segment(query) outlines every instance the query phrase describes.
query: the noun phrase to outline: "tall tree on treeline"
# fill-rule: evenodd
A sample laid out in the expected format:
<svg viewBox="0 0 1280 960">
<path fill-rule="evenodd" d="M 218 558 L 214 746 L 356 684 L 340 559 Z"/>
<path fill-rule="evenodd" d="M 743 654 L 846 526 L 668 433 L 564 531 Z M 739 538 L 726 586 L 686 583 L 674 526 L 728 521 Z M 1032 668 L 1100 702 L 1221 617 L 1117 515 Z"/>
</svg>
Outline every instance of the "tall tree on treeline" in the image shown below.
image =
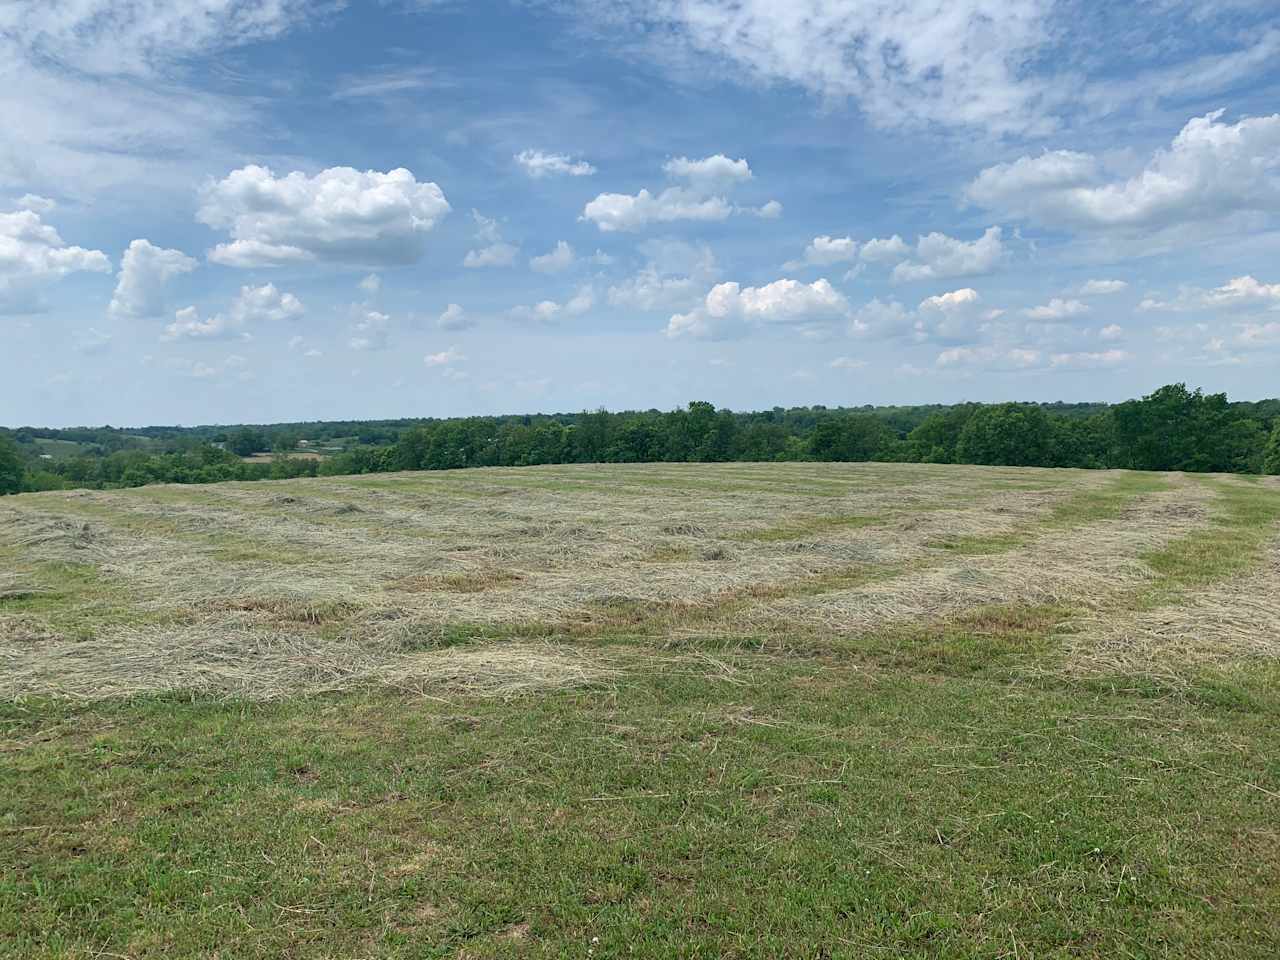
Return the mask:
<svg viewBox="0 0 1280 960">
<path fill-rule="evenodd" d="M 1176 470 L 1202 472 L 1230 469 L 1226 462 L 1229 458 L 1226 430 L 1231 417 L 1226 394 L 1205 395 L 1200 389 L 1191 392 L 1184 383 L 1166 385 L 1141 400 L 1133 400 L 1117 405 L 1113 410 L 1117 446 L 1124 461 L 1114 465 L 1139 470 Z"/>
<path fill-rule="evenodd" d="M 1049 418 L 1039 406 L 1022 403 L 1005 403 L 980 408 L 967 420 L 956 443 L 955 460 L 962 463 L 1019 466 L 1045 466 L 1051 464 L 1053 431 Z"/>
<path fill-rule="evenodd" d="M 1272 475 L 1280 475 L 1280 419 L 1277 419 L 1264 455 L 1263 472 Z"/>
<path fill-rule="evenodd" d="M 0 433 L 0 495 L 17 493 L 23 490 L 25 469 L 17 445 L 7 433 Z"/>
</svg>

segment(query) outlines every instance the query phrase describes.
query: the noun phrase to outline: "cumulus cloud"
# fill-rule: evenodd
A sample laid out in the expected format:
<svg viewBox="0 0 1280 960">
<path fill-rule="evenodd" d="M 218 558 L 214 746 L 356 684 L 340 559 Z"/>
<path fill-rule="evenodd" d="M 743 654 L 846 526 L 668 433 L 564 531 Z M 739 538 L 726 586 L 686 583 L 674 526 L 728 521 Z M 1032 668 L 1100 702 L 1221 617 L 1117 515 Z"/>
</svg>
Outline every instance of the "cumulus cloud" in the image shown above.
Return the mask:
<svg viewBox="0 0 1280 960">
<path fill-rule="evenodd" d="M 1064 320 L 1090 312 L 1090 306 L 1077 299 L 1066 300 L 1059 298 L 1052 298 L 1048 303 L 1023 310 L 1024 315 L 1033 320 L 1052 322 Z"/>
<path fill-rule="evenodd" d="M 1280 213 L 1280 114 L 1242 119 L 1234 124 L 1222 122 L 1222 109 L 1188 121 L 1168 147 L 1156 151 L 1142 171 L 1125 179 L 1108 179 L 1101 162 L 1091 155 L 1057 150 L 984 169 L 965 191 L 970 203 L 1049 226 L 1102 231 L 1139 232 L 1221 220 L 1237 213 Z"/>
<path fill-rule="evenodd" d="M 784 211 L 783 205 L 780 201 L 774 200 L 770 200 L 758 208 L 755 208 L 752 212 L 758 217 L 762 219 L 772 220 L 782 218 Z"/>
<path fill-rule="evenodd" d="M 683 187 L 670 187 L 655 196 L 643 187 L 636 195 L 603 193 L 585 205 L 582 218 L 593 223 L 603 232 L 634 231 L 655 223 L 666 223 L 683 220 L 696 221 L 723 221 L 733 213 L 733 206 L 724 197 L 707 197 Z"/>
<path fill-rule="evenodd" d="M 725 339 L 743 334 L 753 328 L 774 325 L 804 327 L 847 319 L 851 311 L 847 299 L 824 278 L 807 285 L 791 279 L 782 279 L 760 287 L 743 287 L 735 282 L 719 283 L 711 289 L 701 306 L 687 313 L 672 315 L 665 333 L 672 338 L 686 336 L 698 339 Z"/>
<path fill-rule="evenodd" d="M 174 320 L 164 328 L 163 339 L 218 339 L 232 337 L 249 338 L 248 328 L 260 324 L 280 323 L 299 319 L 306 311 L 296 295 L 278 290 L 273 283 L 258 286 L 243 286 L 227 310 L 203 319 L 195 306 L 189 306 L 176 311 Z"/>
<path fill-rule="evenodd" d="M 534 271 L 546 273 L 559 273 L 570 268 L 575 263 L 575 255 L 571 246 L 565 241 L 561 240 L 557 242 L 556 246 L 546 254 L 530 258 L 530 266 Z"/>
<path fill-rule="evenodd" d="M 869 364 L 867 360 L 851 358 L 846 356 L 841 356 L 834 359 L 828 363 L 828 367 L 834 369 L 853 370 L 866 368 Z"/>
<path fill-rule="evenodd" d="M 687 185 L 671 186 L 655 194 L 644 188 L 635 194 L 601 193 L 584 207 L 582 219 L 594 223 L 602 232 L 632 232 L 653 224 L 680 221 L 723 221 L 735 213 L 747 212 L 770 217 L 781 215 L 781 206 L 746 210 L 734 206 L 721 192 L 750 179 L 752 175 L 746 159 L 733 160 L 720 154 L 698 160 L 681 157 L 667 162 L 663 169 L 669 176 L 685 180 Z"/>
<path fill-rule="evenodd" d="M 1095 296 L 1116 294 L 1124 291 L 1129 286 L 1126 281 L 1118 280 L 1090 279 L 1080 287 L 1079 294 L 1083 296 Z"/>
<path fill-rule="evenodd" d="M 442 367 L 450 365 L 465 359 L 465 356 L 460 352 L 456 346 L 451 346 L 443 351 L 424 356 L 424 364 L 429 367 Z"/>
<path fill-rule="evenodd" d="M 745 159 L 732 159 L 721 153 L 701 159 L 693 160 L 683 156 L 669 160 L 664 165 L 663 169 L 669 176 L 687 180 L 692 186 L 709 192 L 726 189 L 740 183 L 752 179 L 753 175 L 748 163 Z"/>
<path fill-rule="evenodd" d="M 485 247 L 471 250 L 464 257 L 463 266 L 469 268 L 504 267 L 513 265 L 519 253 L 519 248 L 511 244 L 503 242 L 498 242 Z"/>
<path fill-rule="evenodd" d="M 595 305 L 595 293 L 589 285 L 579 289 L 572 298 L 563 304 L 552 300 L 544 300 L 532 305 L 523 305 L 512 308 L 508 315 L 514 320 L 525 322 L 554 323 L 562 316 L 578 316 L 589 312 Z"/>
<path fill-rule="evenodd" d="M 1168 301 L 1149 296 L 1140 302 L 1139 309 L 1145 311 L 1190 311 L 1211 309 L 1240 308 L 1280 309 L 1280 283 L 1270 284 L 1259 281 L 1251 275 L 1244 275 L 1230 280 L 1222 286 L 1208 290 L 1190 286 L 1182 287 L 1175 298 Z"/>
<path fill-rule="evenodd" d="M 389 265 L 414 263 L 422 256 L 425 236 L 451 208 L 436 183 L 418 182 L 411 172 L 401 167 L 385 173 L 341 167 L 330 168 L 312 176 L 296 171 L 280 178 L 264 166 L 250 165 L 235 170 L 222 180 L 209 182 L 202 191 L 198 219 L 211 227 L 228 230 L 232 240 L 217 245 L 209 254 L 210 261 L 237 267 L 269 267 L 294 262 L 317 260 L 358 265 Z"/>
<path fill-rule="evenodd" d="M 610 305 L 646 311 L 655 310 L 678 310 L 691 307 L 720 276 L 720 270 L 713 252 L 708 246 L 691 244 L 679 239 L 647 240 L 639 249 L 646 258 L 646 264 L 634 275 L 608 289 L 607 298 Z"/>
<path fill-rule="evenodd" d="M 474 326 L 474 321 L 459 304 L 450 303 L 437 319 L 437 326 L 444 330 L 461 330 Z"/>
<path fill-rule="evenodd" d="M 899 235 L 895 234 L 888 238 L 874 238 L 862 245 L 860 256 L 864 260 L 870 262 L 894 262 L 905 258 L 910 255 L 911 249 Z"/>
<path fill-rule="evenodd" d="M 964 344 L 975 342 L 1004 311 L 986 307 L 978 291 L 966 287 L 922 299 L 914 310 L 909 310 L 897 300 L 883 301 L 876 298 L 854 311 L 850 317 L 849 332 L 855 336 L 877 339 L 906 338 L 919 343 Z"/>
<path fill-rule="evenodd" d="M 1008 371 L 1025 370 L 1042 366 L 1042 354 L 1038 350 L 1022 347 L 982 346 L 972 347 L 962 346 L 949 348 L 941 352 L 935 360 L 935 365 L 940 368 L 949 368 L 980 367 L 994 371 Z"/>
<path fill-rule="evenodd" d="M 352 333 L 348 340 L 349 349 L 359 351 L 385 350 L 389 343 L 389 330 L 391 318 L 388 314 L 375 310 L 356 307 Z"/>
<path fill-rule="evenodd" d="M 848 236 L 837 238 L 822 234 L 810 241 L 803 254 L 800 262 L 793 261 L 783 266 L 787 269 L 795 269 L 802 265 L 825 266 L 854 261 L 858 258 L 859 244 Z"/>
<path fill-rule="evenodd" d="M 537 150 L 527 149 L 515 155 L 514 159 L 526 172 L 531 177 L 537 179 L 554 175 L 564 175 L 576 177 L 589 176 L 596 173 L 596 168 L 591 164 L 583 160 L 575 160 L 567 154 L 549 153 Z"/>
<path fill-rule="evenodd" d="M 1098 333 L 1099 338 L 1104 341 L 1114 342 L 1123 339 L 1124 335 L 1124 329 L 1120 325 L 1114 324 L 1110 324 L 1101 328 Z"/>
<path fill-rule="evenodd" d="M 483 216 L 478 210 L 472 210 L 472 216 L 476 226 L 475 238 L 478 246 L 469 251 L 464 257 L 463 266 L 469 268 L 504 267 L 513 265 L 519 253 L 519 248 L 502 240 L 500 228 L 496 219 Z"/>
<path fill-rule="evenodd" d="M 382 279 L 377 273 L 368 275 L 361 280 L 358 286 L 365 294 L 371 297 L 375 297 L 380 293 L 382 285 Z"/>
<path fill-rule="evenodd" d="M 896 282 L 906 282 L 978 275 L 990 272 L 1005 258 L 1006 251 L 1003 245 L 1001 227 L 994 226 L 987 229 L 979 239 L 966 242 L 936 231 L 919 238 L 912 254 L 913 259 L 899 263 L 893 268 L 892 279 Z"/>
<path fill-rule="evenodd" d="M 1055 353 L 1050 355 L 1049 364 L 1051 368 L 1074 369 L 1090 369 L 1119 366 L 1129 359 L 1129 355 L 1126 351 L 1118 349 L 1110 349 L 1099 352 L 1087 352 Z"/>
<path fill-rule="evenodd" d="M 165 300 L 165 288 L 172 279 L 196 268 L 197 262 L 179 250 L 157 247 L 145 239 L 134 239 L 123 255 L 116 288 L 108 308 L 110 316 L 135 318 L 160 316 L 168 310 Z"/>
<path fill-rule="evenodd" d="M 39 308 L 39 292 L 49 282 L 76 272 L 110 272 L 111 262 L 103 252 L 66 244 L 53 226 L 43 223 L 40 213 L 28 209 L 0 214 L 0 313 L 25 312 Z"/>
</svg>

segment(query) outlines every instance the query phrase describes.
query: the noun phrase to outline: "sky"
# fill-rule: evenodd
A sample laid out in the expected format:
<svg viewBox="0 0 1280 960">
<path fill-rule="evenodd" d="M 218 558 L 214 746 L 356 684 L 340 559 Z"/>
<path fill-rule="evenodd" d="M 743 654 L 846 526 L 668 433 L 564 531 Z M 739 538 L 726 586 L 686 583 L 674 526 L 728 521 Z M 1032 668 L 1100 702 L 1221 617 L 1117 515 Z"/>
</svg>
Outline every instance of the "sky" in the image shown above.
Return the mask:
<svg viewBox="0 0 1280 960">
<path fill-rule="evenodd" d="M 676 407 L 698 399 L 735 409 L 1008 400 L 1121 401 L 1178 380 L 1243 399 L 1280 395 L 1280 10 L 1269 0 L 495 0 L 20 0 L 0 7 L 0 424 L 57 426 L 229 423 Z"/>
</svg>

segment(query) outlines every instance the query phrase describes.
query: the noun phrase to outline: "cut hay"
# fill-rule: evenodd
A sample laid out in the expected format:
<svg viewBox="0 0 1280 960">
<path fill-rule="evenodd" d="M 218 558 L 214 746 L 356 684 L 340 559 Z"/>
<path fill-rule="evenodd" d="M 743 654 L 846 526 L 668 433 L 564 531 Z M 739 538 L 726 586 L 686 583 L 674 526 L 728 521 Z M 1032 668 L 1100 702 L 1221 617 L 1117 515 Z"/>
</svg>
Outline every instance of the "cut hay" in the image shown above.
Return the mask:
<svg viewBox="0 0 1280 960">
<path fill-rule="evenodd" d="M 461 624 L 483 636 L 588 636 L 604 631 L 665 636 L 772 637 L 855 634 L 911 620 L 937 621 L 986 604 L 1054 604 L 1112 618 L 1115 600 L 1152 579 L 1141 556 L 1207 525 L 1216 492 L 1200 482 L 1169 476 L 1163 492 L 1123 492 L 1132 475 L 1104 472 L 896 464 L 646 464 L 499 469 L 21 495 L 0 502 L 0 548 L 20 562 L 0 583 L 0 697 L 61 691 L 70 696 L 125 695 L 130 691 L 196 689 L 261 698 L 386 680 L 458 637 Z M 50 590 L 59 597 L 56 619 L 25 601 Z M 1072 514 L 1111 496 L 1112 512 Z"/>
</svg>

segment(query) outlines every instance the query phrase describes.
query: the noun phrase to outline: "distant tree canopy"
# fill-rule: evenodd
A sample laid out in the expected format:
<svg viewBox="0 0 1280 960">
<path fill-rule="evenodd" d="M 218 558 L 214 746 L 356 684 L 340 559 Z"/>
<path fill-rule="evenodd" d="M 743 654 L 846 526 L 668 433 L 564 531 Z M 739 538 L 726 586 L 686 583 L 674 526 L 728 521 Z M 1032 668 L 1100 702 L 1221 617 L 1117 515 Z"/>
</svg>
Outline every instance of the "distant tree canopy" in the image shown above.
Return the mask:
<svg viewBox="0 0 1280 960">
<path fill-rule="evenodd" d="M 24 478 L 25 472 L 23 462 L 20 455 L 17 442 L 7 435 L 0 433 L 0 495 L 17 493 L 24 489 Z"/>
<path fill-rule="evenodd" d="M 1018 403 L 831 409 L 821 406 L 737 413 L 696 401 L 683 409 L 467 418 L 218 427 L 80 428 L 64 430 L 24 427 L 10 434 L 0 429 L 0 492 L 83 486 L 105 488 L 157 483 L 183 483 L 456 468 L 590 462 L 868 460 L 1054 467 L 1115 468 L 1280 474 L 1280 399 L 1241 404 L 1175 383 L 1120 405 Z M 288 456 L 302 440 L 331 454 L 321 461 Z M 39 444 L 58 441 L 72 453 L 41 460 Z M 271 449 L 277 454 L 269 463 L 241 459 Z"/>
</svg>

